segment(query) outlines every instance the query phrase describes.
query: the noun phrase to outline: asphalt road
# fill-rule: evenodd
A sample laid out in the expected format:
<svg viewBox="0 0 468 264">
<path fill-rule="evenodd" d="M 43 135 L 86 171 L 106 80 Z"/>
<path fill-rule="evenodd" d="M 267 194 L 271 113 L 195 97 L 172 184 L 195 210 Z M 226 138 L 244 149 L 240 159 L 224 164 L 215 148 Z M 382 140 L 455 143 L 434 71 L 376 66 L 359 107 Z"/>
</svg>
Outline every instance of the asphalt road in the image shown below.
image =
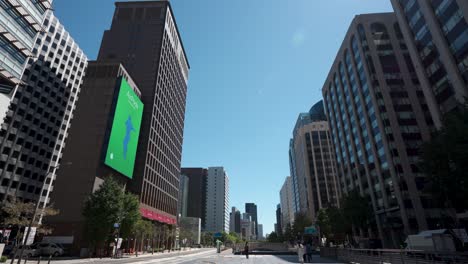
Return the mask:
<svg viewBox="0 0 468 264">
<path fill-rule="evenodd" d="M 283 256 L 261 255 L 250 255 L 250 259 L 246 259 L 245 256 L 231 254 L 231 251 L 227 251 L 217 254 L 215 249 L 204 249 L 190 252 L 184 252 L 181 254 L 171 254 L 142 256 L 135 258 L 136 257 L 120 259 L 89 259 L 71 260 L 53 261 L 52 264 L 74 264 L 85 263 L 108 264 L 121 264 L 125 263 L 140 264 L 150 264 L 154 263 L 169 264 L 216 264 L 220 263 L 233 264 L 242 264 L 246 263 L 257 264 L 273 264 L 298 263 L 298 259 L 297 256 Z M 331 260 L 322 259 L 318 256 L 313 256 L 313 263 L 336 263 L 335 261 Z"/>
</svg>

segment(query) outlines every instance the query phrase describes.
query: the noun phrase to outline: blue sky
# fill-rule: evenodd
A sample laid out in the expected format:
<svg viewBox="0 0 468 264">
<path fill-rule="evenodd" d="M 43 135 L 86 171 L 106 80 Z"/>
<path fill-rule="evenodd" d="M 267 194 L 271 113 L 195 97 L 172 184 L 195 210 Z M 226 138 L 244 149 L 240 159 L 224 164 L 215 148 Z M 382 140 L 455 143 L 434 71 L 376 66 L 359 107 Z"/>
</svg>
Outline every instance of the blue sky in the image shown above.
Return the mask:
<svg viewBox="0 0 468 264">
<path fill-rule="evenodd" d="M 195 167 L 224 166 L 230 178 L 230 194 L 231 206 L 235 206 L 244 211 L 244 202 L 254 202 L 258 205 L 259 223 L 264 224 L 264 233 L 272 232 L 275 221 L 276 205 L 279 201 L 279 191 L 285 177 L 289 175 L 288 144 L 298 113 L 306 111 L 321 98 L 321 88 L 350 22 L 356 14 L 392 11 L 389 0 L 189 0 L 171 0 L 175 15 L 191 67 L 189 79 L 182 166 Z M 90 59 L 95 60 L 104 30 L 109 28 L 114 10 L 114 0 L 54 0 L 55 13 Z"/>
</svg>

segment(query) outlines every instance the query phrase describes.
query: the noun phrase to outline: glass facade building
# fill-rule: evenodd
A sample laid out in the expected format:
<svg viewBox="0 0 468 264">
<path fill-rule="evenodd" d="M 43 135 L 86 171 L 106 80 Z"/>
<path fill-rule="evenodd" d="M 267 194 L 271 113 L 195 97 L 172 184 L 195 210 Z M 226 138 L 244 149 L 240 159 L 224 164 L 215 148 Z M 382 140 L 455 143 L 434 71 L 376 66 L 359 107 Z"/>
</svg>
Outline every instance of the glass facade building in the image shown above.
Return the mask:
<svg viewBox="0 0 468 264">
<path fill-rule="evenodd" d="M 392 0 L 393 6 L 407 44 L 410 55 L 415 65 L 417 75 L 423 87 L 427 87 L 424 91 L 432 116 L 437 127 L 441 126 L 441 115 L 458 108 L 464 103 L 468 93 L 468 1 L 462 0 Z"/>
<path fill-rule="evenodd" d="M 378 236 L 384 241 L 384 246 L 396 247 L 405 239 L 406 235 L 436 227 L 439 211 L 431 204 L 431 198 L 422 192 L 427 182 L 426 178 L 419 170 L 419 147 L 423 141 L 429 139 L 433 123 L 423 91 L 414 67 L 405 41 L 394 13 L 356 15 L 347 33 L 322 90 L 325 102 L 326 113 L 329 119 L 339 172 L 339 184 L 344 194 L 356 189 L 364 196 L 368 197 L 374 211 L 375 221 L 374 229 L 365 230 L 369 236 Z"/>
<path fill-rule="evenodd" d="M 294 213 L 300 212 L 305 213 L 313 220 L 315 219 L 319 209 L 331 206 L 339 207 L 339 187 L 337 184 L 337 173 L 335 159 L 328 122 L 327 123 L 322 100 L 312 107 L 308 113 L 300 113 L 293 132 L 293 138 L 290 142 L 290 148 L 289 153 L 290 161 L 291 181 L 293 193 L 293 203 Z M 282 202 L 282 213 L 285 214 Z M 286 223 L 283 223 L 284 230 Z"/>
</svg>

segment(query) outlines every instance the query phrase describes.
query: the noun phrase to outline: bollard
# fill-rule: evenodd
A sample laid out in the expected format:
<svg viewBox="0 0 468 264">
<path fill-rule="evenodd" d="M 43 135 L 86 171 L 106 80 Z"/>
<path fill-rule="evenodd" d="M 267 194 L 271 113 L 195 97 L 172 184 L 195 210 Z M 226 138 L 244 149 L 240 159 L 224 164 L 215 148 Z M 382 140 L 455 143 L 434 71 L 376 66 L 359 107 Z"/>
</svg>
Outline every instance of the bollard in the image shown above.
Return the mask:
<svg viewBox="0 0 468 264">
<path fill-rule="evenodd" d="M 52 257 L 52 255 L 50 255 L 48 259 L 48 264 L 50 264 Z"/>
<path fill-rule="evenodd" d="M 41 256 L 39 256 L 37 263 L 38 264 L 40 264 L 41 258 Z"/>
</svg>

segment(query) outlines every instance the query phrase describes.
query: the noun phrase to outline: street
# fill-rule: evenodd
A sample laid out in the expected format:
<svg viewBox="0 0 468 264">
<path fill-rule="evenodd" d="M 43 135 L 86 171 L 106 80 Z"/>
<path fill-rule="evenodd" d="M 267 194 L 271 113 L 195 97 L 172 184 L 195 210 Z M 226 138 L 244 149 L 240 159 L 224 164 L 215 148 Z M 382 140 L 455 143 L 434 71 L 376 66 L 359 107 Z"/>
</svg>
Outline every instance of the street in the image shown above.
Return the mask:
<svg viewBox="0 0 468 264">
<path fill-rule="evenodd" d="M 215 249 L 211 248 L 187 252 L 152 255 L 136 257 L 132 257 L 121 259 L 90 259 L 68 260 L 63 260 L 53 261 L 50 263 L 59 264 L 77 264 L 81 263 L 118 264 L 124 263 L 143 264 L 157 263 L 168 264 L 193 264 L 209 264 L 213 263 L 240 264 L 246 263 L 265 264 L 297 263 L 297 256 L 292 255 L 286 256 L 260 255 L 250 255 L 250 259 L 246 259 L 244 255 L 233 255 L 230 250 L 225 251 L 220 254 L 217 254 Z M 318 256 L 313 256 L 313 263 L 338 263 L 328 259 L 322 259 Z"/>
</svg>

